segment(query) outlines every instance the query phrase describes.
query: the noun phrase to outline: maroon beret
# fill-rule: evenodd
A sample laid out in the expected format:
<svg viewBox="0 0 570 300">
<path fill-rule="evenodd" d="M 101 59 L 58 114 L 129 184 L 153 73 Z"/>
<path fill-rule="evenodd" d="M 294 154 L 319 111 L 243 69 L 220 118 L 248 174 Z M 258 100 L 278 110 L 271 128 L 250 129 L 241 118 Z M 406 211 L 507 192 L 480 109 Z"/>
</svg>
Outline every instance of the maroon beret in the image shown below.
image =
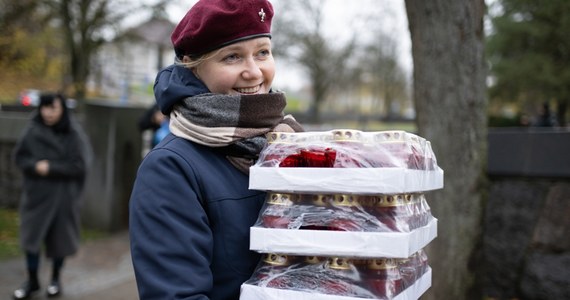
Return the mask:
<svg viewBox="0 0 570 300">
<path fill-rule="evenodd" d="M 195 57 L 239 41 L 259 37 L 270 37 L 271 22 L 274 13 L 271 3 L 267 0 L 200 0 L 189 10 L 173 31 L 171 38 L 177 56 L 189 55 Z"/>
</svg>

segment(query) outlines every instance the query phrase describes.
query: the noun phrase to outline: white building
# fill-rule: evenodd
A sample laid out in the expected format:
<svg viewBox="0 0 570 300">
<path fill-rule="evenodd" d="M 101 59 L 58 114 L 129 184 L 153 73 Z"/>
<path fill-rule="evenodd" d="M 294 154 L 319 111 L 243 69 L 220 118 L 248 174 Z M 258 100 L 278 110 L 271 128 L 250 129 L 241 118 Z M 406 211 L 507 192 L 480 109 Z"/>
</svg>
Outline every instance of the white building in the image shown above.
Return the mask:
<svg viewBox="0 0 570 300">
<path fill-rule="evenodd" d="M 88 83 L 88 90 L 101 98 L 105 98 L 113 101 L 117 100 L 122 104 L 139 104 L 150 105 L 155 101 L 152 89 L 157 72 L 174 61 L 174 51 L 170 39 L 171 34 L 175 26 L 171 21 L 161 18 L 151 18 L 151 19 L 129 30 L 112 42 L 102 47 L 92 64 L 91 78 Z"/>
</svg>

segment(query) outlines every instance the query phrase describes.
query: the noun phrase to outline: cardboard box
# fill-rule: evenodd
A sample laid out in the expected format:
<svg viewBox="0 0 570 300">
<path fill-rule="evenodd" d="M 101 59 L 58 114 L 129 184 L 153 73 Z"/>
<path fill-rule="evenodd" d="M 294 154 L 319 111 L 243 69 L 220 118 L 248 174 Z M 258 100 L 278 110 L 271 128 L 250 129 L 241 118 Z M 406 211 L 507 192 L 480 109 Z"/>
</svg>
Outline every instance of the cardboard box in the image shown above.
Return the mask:
<svg viewBox="0 0 570 300">
<path fill-rule="evenodd" d="M 241 287 L 240 300 L 288 300 L 292 299 L 299 300 L 360 300 L 364 298 L 349 297 L 332 295 L 320 294 L 289 290 L 284 290 L 272 288 L 262 287 L 247 284 L 243 284 Z M 403 300 L 418 299 L 431 285 L 432 273 L 431 268 L 428 268 L 427 272 L 421 277 L 411 286 L 395 297 L 391 300 Z"/>
<path fill-rule="evenodd" d="M 434 171 L 417 170 L 401 168 L 292 168 L 262 167 L 252 166 L 250 170 L 250 176 L 249 189 L 286 192 L 303 193 L 382 194 L 392 194 L 418 192 L 434 190 L 443 188 L 443 170 L 439 167 Z"/>
<path fill-rule="evenodd" d="M 362 257 L 406 258 L 424 247 L 437 236 L 437 219 L 435 218 L 427 225 L 409 232 L 359 232 L 312 230 L 297 230 L 250 227 L 250 249 L 262 253 L 277 253 L 308 256 L 315 255 L 329 256 Z"/>
</svg>

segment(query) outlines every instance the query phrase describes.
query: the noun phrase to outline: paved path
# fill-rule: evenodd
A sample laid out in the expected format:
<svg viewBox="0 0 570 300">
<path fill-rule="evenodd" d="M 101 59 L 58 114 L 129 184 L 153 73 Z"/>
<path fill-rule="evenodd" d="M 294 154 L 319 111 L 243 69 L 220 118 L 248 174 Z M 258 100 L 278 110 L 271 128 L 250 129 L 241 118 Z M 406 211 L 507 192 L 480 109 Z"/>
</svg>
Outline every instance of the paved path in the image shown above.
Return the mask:
<svg viewBox="0 0 570 300">
<path fill-rule="evenodd" d="M 129 249 L 128 232 L 121 232 L 106 238 L 82 244 L 78 253 L 66 260 L 62 275 L 63 295 L 57 299 L 67 300 L 75 299 L 88 300 L 104 299 L 109 300 L 125 300 L 138 299 Z M 0 262 L 0 299 L 12 299 L 10 294 L 25 280 L 26 276 L 24 257 Z M 42 256 L 40 278 L 43 289 L 33 299 L 48 299 L 45 295 L 45 289 L 50 278 L 51 262 Z"/>
</svg>

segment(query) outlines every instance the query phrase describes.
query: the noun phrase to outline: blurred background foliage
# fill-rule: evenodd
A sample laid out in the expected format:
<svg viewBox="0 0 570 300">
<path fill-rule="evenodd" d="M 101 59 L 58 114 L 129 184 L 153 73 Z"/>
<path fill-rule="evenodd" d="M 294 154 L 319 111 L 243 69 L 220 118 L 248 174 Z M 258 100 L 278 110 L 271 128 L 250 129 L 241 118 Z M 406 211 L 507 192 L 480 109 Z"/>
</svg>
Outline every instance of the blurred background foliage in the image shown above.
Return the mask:
<svg viewBox="0 0 570 300">
<path fill-rule="evenodd" d="M 86 83 L 91 71 L 92 58 L 100 48 L 121 30 L 120 23 L 125 17 L 138 11 L 153 9 L 147 5 L 125 0 L 66 0 L 46 1 L 24 0 L 18 1 L 0 0 L 0 66 L 4 70 L 0 75 L 0 99 L 2 103 L 13 102 L 21 90 L 29 88 L 44 90 L 58 90 L 78 99 L 82 99 L 87 95 Z M 153 5 L 163 5 L 162 1 Z"/>
<path fill-rule="evenodd" d="M 6 102 L 15 100 L 15 96 L 23 89 L 31 86 L 43 89 L 58 89 L 63 72 L 63 66 L 62 41 L 57 28 L 50 25 L 49 18 L 46 13 L 39 8 L 38 1 L 13 1 L 1 0 L 0 5 L 0 69 L 0 98 Z"/>
<path fill-rule="evenodd" d="M 570 2 L 565 0 L 554 0 L 542 2 L 527 0 L 501 0 L 493 3 L 489 8 L 489 14 L 491 25 L 487 38 L 487 55 L 490 68 L 489 85 L 490 105 L 495 118 L 491 119 L 493 125 L 501 125 L 508 120 L 500 120 L 500 110 L 509 110 L 506 119 L 513 118 L 525 118 L 527 114 L 532 118 L 542 109 L 544 104 L 555 108 L 554 122 L 563 126 L 567 123 L 568 105 L 570 98 Z"/>
</svg>

